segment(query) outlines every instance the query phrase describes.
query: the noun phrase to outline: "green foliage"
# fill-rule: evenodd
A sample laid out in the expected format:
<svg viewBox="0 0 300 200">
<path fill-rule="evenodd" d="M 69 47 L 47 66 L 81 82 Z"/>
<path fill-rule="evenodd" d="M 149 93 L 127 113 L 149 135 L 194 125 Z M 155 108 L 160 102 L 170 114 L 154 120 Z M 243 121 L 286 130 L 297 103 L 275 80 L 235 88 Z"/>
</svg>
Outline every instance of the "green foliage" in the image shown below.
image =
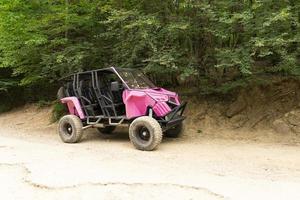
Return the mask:
<svg viewBox="0 0 300 200">
<path fill-rule="evenodd" d="M 14 87 L 12 86 L 16 86 L 17 82 L 16 81 L 12 81 L 8 79 L 0 79 L 0 92 L 7 92 L 9 88 Z"/>
<path fill-rule="evenodd" d="M 184 0 L 168 0 L 164 1 L 154 0 L 109 0 L 105 1 L 95 0 L 1 0 L 0 5 L 0 69 L 8 69 L 0 79 L 0 91 L 6 91 L 15 86 L 30 87 L 45 85 L 56 83 L 59 78 L 68 74 L 79 71 L 110 66 L 115 66 L 135 68 L 142 68 L 161 84 L 178 84 L 183 81 L 193 79 L 192 83 L 196 86 L 206 80 L 204 87 L 216 87 L 225 92 L 238 85 L 250 76 L 262 73 L 299 76 L 300 72 L 300 12 L 300 2 L 296 0 L 266 0 L 262 1 L 250 0 L 241 1 L 209 0 L 196 1 Z"/>
<path fill-rule="evenodd" d="M 56 122 L 63 116 L 67 113 L 67 111 L 66 106 L 60 103 L 56 102 L 53 107 L 52 113 L 51 122 Z"/>
</svg>

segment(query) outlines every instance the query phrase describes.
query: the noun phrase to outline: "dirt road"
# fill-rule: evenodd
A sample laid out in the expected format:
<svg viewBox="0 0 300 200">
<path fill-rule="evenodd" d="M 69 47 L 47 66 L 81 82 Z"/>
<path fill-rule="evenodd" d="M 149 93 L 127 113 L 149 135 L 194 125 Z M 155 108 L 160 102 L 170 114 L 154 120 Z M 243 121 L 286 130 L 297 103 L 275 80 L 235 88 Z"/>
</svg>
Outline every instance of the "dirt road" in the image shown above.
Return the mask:
<svg viewBox="0 0 300 200">
<path fill-rule="evenodd" d="M 121 132 L 111 139 L 103 139 L 96 132 L 90 131 L 86 133 L 81 143 L 75 144 L 63 144 L 56 133 L 56 125 L 49 125 L 49 117 L 52 110 L 48 108 L 39 109 L 34 106 L 29 106 L 24 108 L 0 115 L 0 199 L 6 200 L 17 199 L 27 200 L 38 199 L 46 200 L 51 199 L 102 199 L 106 200 L 131 199 L 135 200 L 174 199 L 184 200 L 189 199 L 203 200 L 226 199 L 242 200 L 265 199 L 290 199 L 300 200 L 300 145 L 298 137 L 285 134 L 279 135 L 269 132 L 257 132 L 247 133 L 243 131 L 227 132 L 221 133 L 217 131 L 197 133 L 195 130 L 187 129 L 185 136 L 178 139 L 165 139 L 157 151 L 145 152 L 135 150 L 130 143 L 126 132 Z"/>
<path fill-rule="evenodd" d="M 256 143 L 252 142 L 198 138 L 191 139 L 187 138 L 165 140 L 157 151 L 149 152 L 144 152 L 136 150 L 132 147 L 125 133 L 121 133 L 117 136 L 109 140 L 100 138 L 95 132 L 87 133 L 82 142 L 77 144 L 63 144 L 55 133 L 50 131 L 44 132 L 26 133 L 12 128 L 0 129 L 0 189 L 1 199 L 126 199 L 242 199 L 300 199 L 300 146 L 294 145 Z"/>
</svg>

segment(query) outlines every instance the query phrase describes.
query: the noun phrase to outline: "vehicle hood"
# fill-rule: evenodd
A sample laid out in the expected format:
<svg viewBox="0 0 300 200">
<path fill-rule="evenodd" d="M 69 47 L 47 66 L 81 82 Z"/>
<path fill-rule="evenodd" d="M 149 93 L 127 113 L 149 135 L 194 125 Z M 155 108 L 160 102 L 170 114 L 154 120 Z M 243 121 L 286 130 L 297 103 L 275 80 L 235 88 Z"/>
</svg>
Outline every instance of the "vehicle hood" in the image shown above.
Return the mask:
<svg viewBox="0 0 300 200">
<path fill-rule="evenodd" d="M 171 100 L 172 101 L 177 104 L 179 104 L 179 101 L 177 93 L 169 91 L 165 89 L 161 88 L 156 88 L 154 89 L 143 89 L 139 90 L 144 92 L 156 101 L 161 101 L 166 102 Z"/>
</svg>

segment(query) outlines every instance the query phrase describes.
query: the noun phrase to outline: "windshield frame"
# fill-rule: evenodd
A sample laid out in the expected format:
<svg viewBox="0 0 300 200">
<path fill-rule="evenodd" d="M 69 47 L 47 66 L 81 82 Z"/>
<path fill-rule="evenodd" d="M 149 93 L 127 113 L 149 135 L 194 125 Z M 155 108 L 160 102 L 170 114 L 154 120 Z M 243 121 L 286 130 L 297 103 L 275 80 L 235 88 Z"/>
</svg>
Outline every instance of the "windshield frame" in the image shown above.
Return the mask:
<svg viewBox="0 0 300 200">
<path fill-rule="evenodd" d="M 157 88 L 153 82 L 140 70 L 132 69 L 118 68 L 116 69 L 115 67 L 115 69 L 122 81 L 127 87 L 129 89 L 152 89 Z M 138 77 L 140 78 L 137 78 Z"/>
</svg>

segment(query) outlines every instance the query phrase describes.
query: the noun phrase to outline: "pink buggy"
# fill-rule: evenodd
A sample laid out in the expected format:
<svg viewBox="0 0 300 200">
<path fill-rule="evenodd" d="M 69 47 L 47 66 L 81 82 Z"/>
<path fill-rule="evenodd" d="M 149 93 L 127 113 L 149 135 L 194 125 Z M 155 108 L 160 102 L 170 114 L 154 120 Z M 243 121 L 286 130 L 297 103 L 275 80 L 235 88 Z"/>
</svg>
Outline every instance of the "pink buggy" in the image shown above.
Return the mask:
<svg viewBox="0 0 300 200">
<path fill-rule="evenodd" d="M 125 124 L 129 125 L 129 137 L 133 145 L 140 150 L 150 151 L 154 149 L 161 143 L 163 135 L 171 137 L 177 137 L 180 133 L 182 129 L 182 123 L 184 119 L 182 115 L 186 106 L 186 103 L 181 104 L 177 94 L 156 86 L 141 72 L 136 70 L 110 67 L 108 68 L 77 73 L 62 79 L 63 85 L 58 92 L 58 97 L 62 103 L 67 105 L 69 114 L 62 117 L 59 122 L 58 128 L 58 132 L 63 142 L 70 143 L 77 143 L 81 138 L 84 130 L 90 128 L 96 128 L 103 134 L 111 134 L 118 125 Z"/>
</svg>

